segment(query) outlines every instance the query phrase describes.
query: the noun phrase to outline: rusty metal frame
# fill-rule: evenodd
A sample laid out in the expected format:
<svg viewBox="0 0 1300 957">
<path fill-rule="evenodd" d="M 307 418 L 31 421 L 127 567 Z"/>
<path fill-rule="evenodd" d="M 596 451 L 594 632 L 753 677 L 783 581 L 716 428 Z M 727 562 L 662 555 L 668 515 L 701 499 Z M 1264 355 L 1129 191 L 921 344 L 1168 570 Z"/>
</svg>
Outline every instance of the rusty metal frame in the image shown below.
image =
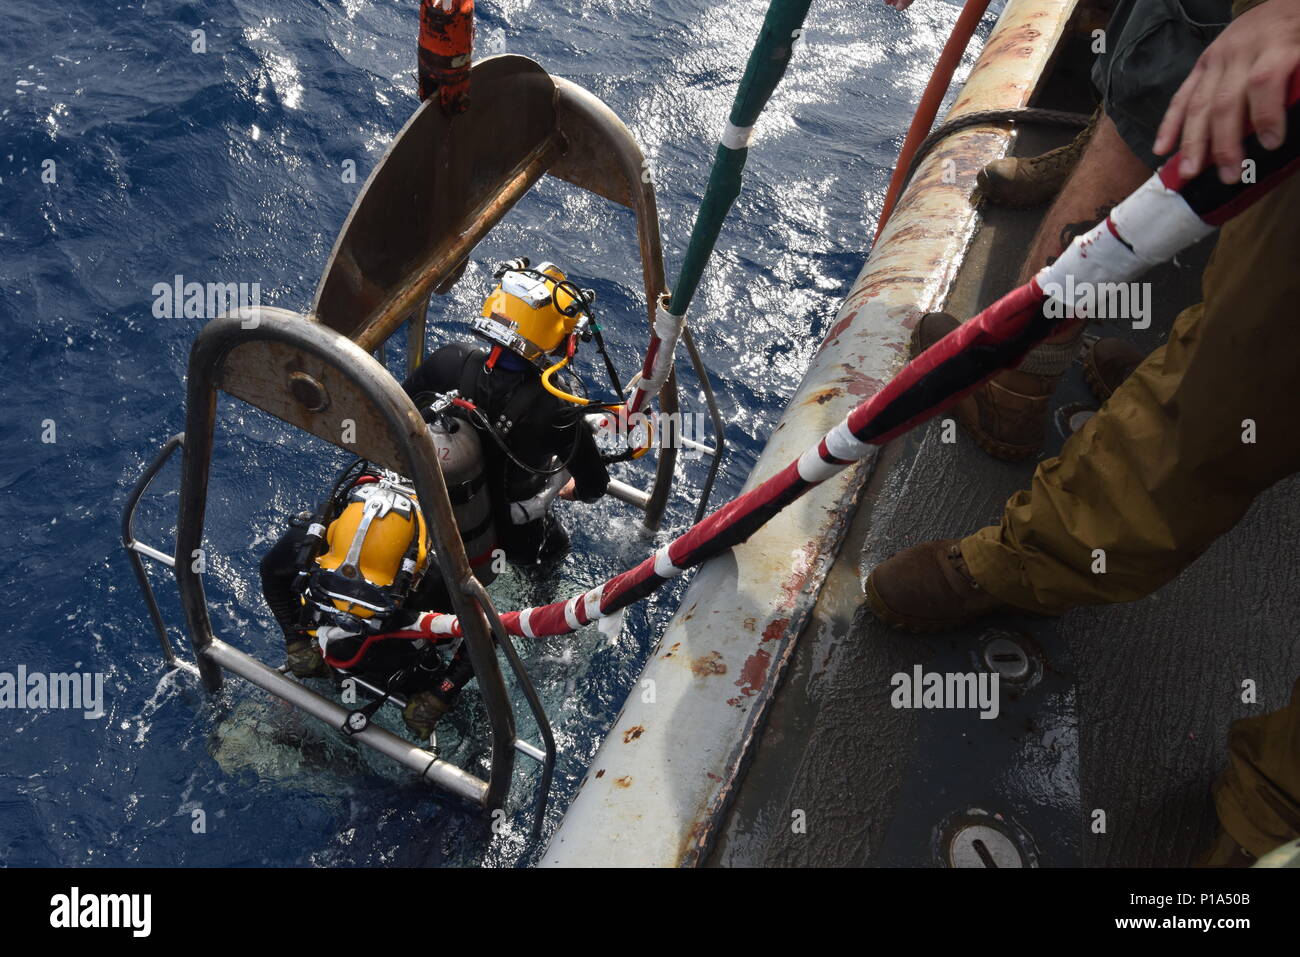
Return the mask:
<svg viewBox="0 0 1300 957">
<path fill-rule="evenodd" d="M 190 355 L 176 548 L 175 574 L 200 675 L 211 692 L 221 687 L 223 667 L 328 721 L 343 709 L 215 638 L 200 574 L 186 558 L 201 548 L 218 397 L 221 390 L 323 439 L 411 478 L 432 536 L 440 570 L 449 587 L 454 612 L 460 617 L 468 653 L 488 714 L 491 731 L 490 774 L 485 783 L 373 725 L 354 736 L 413 767 L 428 761 L 422 776 L 489 809 L 502 806 L 511 782 L 516 738 L 513 713 L 481 601 L 483 595 L 466 557 L 431 438 L 410 398 L 378 362 L 345 336 L 290 311 L 266 307 L 210 321 L 197 336 Z M 349 420 L 355 431 L 355 443 L 342 440 Z"/>
</svg>

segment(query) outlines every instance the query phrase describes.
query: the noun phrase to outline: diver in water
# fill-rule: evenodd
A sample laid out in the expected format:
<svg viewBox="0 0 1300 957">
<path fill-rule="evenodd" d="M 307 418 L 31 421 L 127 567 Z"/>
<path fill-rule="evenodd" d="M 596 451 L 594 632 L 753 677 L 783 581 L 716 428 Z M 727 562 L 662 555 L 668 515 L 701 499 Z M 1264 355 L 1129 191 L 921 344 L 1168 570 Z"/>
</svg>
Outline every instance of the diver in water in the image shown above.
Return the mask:
<svg viewBox="0 0 1300 957">
<path fill-rule="evenodd" d="M 429 641 L 380 641 L 373 636 L 399 631 L 417 610 L 450 610 L 451 603 L 429 547 L 431 542 L 414 490 L 404 477 L 358 458 L 344 469 L 317 511 L 296 516 L 284 534 L 263 557 L 260 568 L 263 595 L 284 634 L 288 669 L 300 678 L 354 675 L 388 693 L 408 696 L 407 726 L 424 740 L 430 736 L 437 719 L 448 710 L 473 673 L 464 649 L 450 637 L 442 648 Z M 464 490 L 460 484 L 448 488 L 453 495 Z"/>
<path fill-rule="evenodd" d="M 526 257 L 499 266 L 495 277 L 499 282 L 470 326 L 487 346 L 453 342 L 435 351 L 403 385 L 419 407 L 430 397 L 457 396 L 456 408 L 463 413 L 481 438 L 498 545 L 512 565 L 531 566 L 553 562 L 567 553 L 570 544 L 565 529 L 545 505 L 555 496 L 591 503 L 603 496 L 610 478 L 594 438 L 582 415 L 593 406 L 571 402 L 550 381 L 550 375 L 569 363 L 580 338 L 589 334 L 589 308 L 595 293 L 579 289 L 553 264 L 545 262 L 532 270 Z M 490 557 L 470 550 L 471 563 L 483 563 Z"/>
<path fill-rule="evenodd" d="M 569 536 L 548 507 L 556 496 L 592 503 L 603 495 L 610 478 L 584 414 L 610 406 L 570 395 L 553 384 L 550 378 L 571 360 L 579 339 L 594 334 L 588 310 L 595 294 L 578 288 L 552 263 L 531 268 L 525 258 L 498 267 L 497 284 L 471 328 L 488 344 L 453 343 L 436 350 L 403 385 L 429 425 L 467 555 L 485 585 L 496 576 L 498 556 L 524 568 L 552 563 L 569 551 Z M 323 677 L 343 671 L 361 676 L 390 693 L 407 695 L 404 722 L 420 739 L 427 739 L 473 673 L 459 639 L 448 638 L 440 649 L 426 639 L 384 641 L 375 636 L 401 631 L 421 611 L 451 611 L 450 597 L 430 553 L 427 529 L 412 487 L 404 477 L 359 460 L 345 469 L 316 513 L 299 515 L 260 563 L 264 597 L 284 632 L 289 670 L 299 677 Z"/>
</svg>

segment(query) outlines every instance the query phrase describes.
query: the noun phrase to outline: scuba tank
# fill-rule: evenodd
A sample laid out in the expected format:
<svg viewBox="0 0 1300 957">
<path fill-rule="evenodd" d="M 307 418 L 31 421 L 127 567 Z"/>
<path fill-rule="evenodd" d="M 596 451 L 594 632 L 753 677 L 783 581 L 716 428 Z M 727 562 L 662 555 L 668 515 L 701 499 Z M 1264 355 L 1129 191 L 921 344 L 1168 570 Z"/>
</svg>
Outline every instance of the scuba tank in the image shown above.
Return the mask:
<svg viewBox="0 0 1300 957">
<path fill-rule="evenodd" d="M 487 483 L 482 446 L 476 429 L 467 422 L 446 412 L 435 404 L 424 413 L 447 487 L 449 497 L 467 556 L 476 576 L 485 585 L 490 584 L 497 576 L 492 559 L 497 542 L 492 503 Z"/>
</svg>

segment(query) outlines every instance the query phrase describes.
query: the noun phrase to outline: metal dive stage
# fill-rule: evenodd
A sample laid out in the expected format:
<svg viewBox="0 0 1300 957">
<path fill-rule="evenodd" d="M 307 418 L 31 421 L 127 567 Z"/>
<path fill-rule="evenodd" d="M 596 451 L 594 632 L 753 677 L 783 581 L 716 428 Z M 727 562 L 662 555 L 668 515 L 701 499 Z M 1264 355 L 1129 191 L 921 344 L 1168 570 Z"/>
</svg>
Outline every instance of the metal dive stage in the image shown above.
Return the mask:
<svg viewBox="0 0 1300 957">
<path fill-rule="evenodd" d="M 409 375 L 424 356 L 429 296 L 450 292 L 475 247 L 517 202 L 547 173 L 634 211 L 648 324 L 665 290 L 655 195 L 641 150 L 623 123 L 595 96 L 518 55 L 487 58 L 473 67 L 474 96 L 468 111 L 449 117 L 432 98 L 416 111 L 369 178 L 338 236 L 308 315 L 266 306 L 212 320 L 198 333 L 189 359 L 184 432 L 170 437 L 135 486 L 123 514 L 123 542 L 143 591 L 166 666 L 198 673 L 208 691 L 218 691 L 228 671 L 401 763 L 425 781 L 488 812 L 501 808 L 507 799 L 517 752 L 541 764 L 533 833 L 540 831 L 555 760 L 555 742 L 543 706 L 483 584 L 475 577 L 464 550 L 432 439 L 413 403 L 375 354 L 405 327 Z M 224 640 L 213 631 L 201 576 L 189 558 L 204 546 L 204 520 L 219 393 L 231 395 L 305 432 L 411 479 L 429 527 L 433 548 L 461 627 L 490 727 L 489 773 L 482 779 L 368 720 L 377 704 L 405 702 L 353 677 L 374 700 L 365 708 L 349 709 L 239 650 L 237 639 Z M 176 542 L 170 553 L 135 539 L 135 512 L 160 470 L 179 448 L 182 454 Z M 640 510 L 645 529 L 657 529 L 673 485 L 677 450 L 668 441 L 658 446 L 653 485 L 643 490 L 614 479 L 608 493 Z M 145 567 L 145 557 L 172 568 L 184 612 L 193 661 L 177 657 Z M 683 338 L 700 380 L 714 429 L 710 468 L 704 500 L 724 451 L 722 422 L 688 329 Z M 506 681 L 506 671 L 521 691 L 541 739 L 538 745 L 520 737 Z M 679 411 L 674 375 L 659 394 L 659 411 L 669 415 Z"/>
</svg>

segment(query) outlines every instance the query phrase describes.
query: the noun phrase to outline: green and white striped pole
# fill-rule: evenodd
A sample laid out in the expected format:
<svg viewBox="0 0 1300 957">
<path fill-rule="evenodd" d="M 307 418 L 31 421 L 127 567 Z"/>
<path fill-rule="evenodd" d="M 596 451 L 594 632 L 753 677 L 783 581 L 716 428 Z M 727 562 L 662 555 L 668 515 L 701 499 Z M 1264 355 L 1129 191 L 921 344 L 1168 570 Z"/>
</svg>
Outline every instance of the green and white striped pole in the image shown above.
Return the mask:
<svg viewBox="0 0 1300 957">
<path fill-rule="evenodd" d="M 743 170 L 757 120 L 786 71 L 812 0 L 772 0 L 740 84 L 716 153 L 704 198 L 696 217 L 679 276 L 668 303 L 658 305 L 650 348 L 636 389 L 628 406 L 628 412 L 637 412 L 661 389 L 671 370 L 677 342 L 684 325 L 685 316 L 728 213 L 739 194 Z"/>
</svg>

